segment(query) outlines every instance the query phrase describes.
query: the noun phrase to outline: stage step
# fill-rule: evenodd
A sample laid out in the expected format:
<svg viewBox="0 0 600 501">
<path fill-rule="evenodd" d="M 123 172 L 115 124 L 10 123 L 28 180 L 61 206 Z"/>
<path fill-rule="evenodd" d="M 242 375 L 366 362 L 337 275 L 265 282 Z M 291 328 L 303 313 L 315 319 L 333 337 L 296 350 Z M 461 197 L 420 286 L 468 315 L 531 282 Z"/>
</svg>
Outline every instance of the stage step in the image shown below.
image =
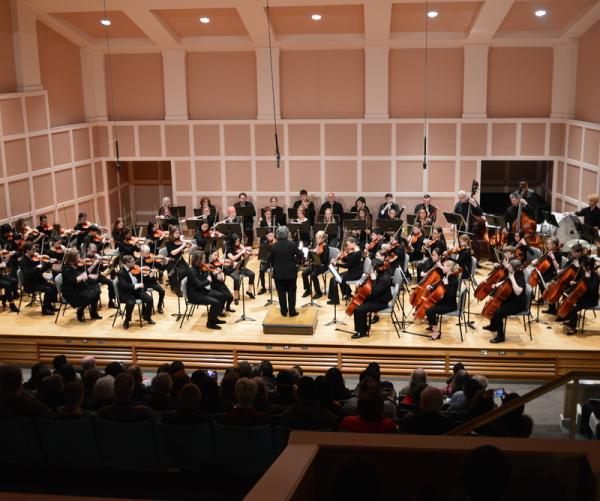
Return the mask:
<svg viewBox="0 0 600 501">
<path fill-rule="evenodd" d="M 263 322 L 263 334 L 286 334 L 309 335 L 313 335 L 317 325 L 317 313 L 316 308 L 308 307 L 299 309 L 299 315 L 295 317 L 285 317 L 281 315 L 278 307 L 274 306 L 268 310 Z"/>
</svg>

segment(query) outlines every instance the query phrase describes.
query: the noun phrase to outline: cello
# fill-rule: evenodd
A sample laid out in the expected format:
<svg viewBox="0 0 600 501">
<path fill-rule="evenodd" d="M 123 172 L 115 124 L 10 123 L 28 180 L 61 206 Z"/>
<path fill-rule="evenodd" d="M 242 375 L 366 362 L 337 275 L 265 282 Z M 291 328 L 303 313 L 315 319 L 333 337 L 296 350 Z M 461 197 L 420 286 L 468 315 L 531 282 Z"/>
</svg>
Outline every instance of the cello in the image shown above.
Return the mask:
<svg viewBox="0 0 600 501">
<path fill-rule="evenodd" d="M 573 308 L 580 298 L 584 295 L 588 288 L 585 273 L 587 270 L 582 266 L 581 266 L 574 280 L 575 284 L 568 288 L 564 293 L 566 297 L 559 303 L 557 310 L 557 315 L 565 319 L 571 312 Z M 593 269 L 589 273 L 596 273 Z"/>
<path fill-rule="evenodd" d="M 577 269 L 572 262 L 559 272 L 555 279 L 551 282 L 545 290 L 542 297 L 547 302 L 551 304 L 558 303 L 563 293 L 569 285 L 572 280 L 574 280 L 577 274 Z"/>
<path fill-rule="evenodd" d="M 348 304 L 345 311 L 346 315 L 350 316 L 354 314 L 355 309 L 360 305 L 363 304 L 368 297 L 372 293 L 373 283 L 372 279 L 370 274 L 365 274 L 360 280 L 358 284 L 354 294 L 351 300 Z"/>
<path fill-rule="evenodd" d="M 413 289 L 409 297 L 409 301 L 411 305 L 416 308 L 422 300 L 424 293 L 427 291 L 428 287 L 440 281 L 443 277 L 443 272 L 442 268 L 436 265 L 427 272 L 427 273 L 421 280 Z"/>
<path fill-rule="evenodd" d="M 493 289 L 493 285 L 505 279 L 507 275 L 506 267 L 497 265 L 490 273 L 486 279 L 479 283 L 475 290 L 474 295 L 477 300 L 481 301 L 488 297 L 490 293 Z"/>
<path fill-rule="evenodd" d="M 444 296 L 446 292 L 446 286 L 443 282 L 444 277 L 443 273 L 441 279 L 430 287 L 431 289 L 426 290 L 415 312 L 415 318 L 420 319 L 425 318 L 426 310 L 436 305 Z M 458 275 L 463 272 L 459 266 L 456 271 L 452 272 L 448 276 Z"/>
<path fill-rule="evenodd" d="M 512 292 L 512 284 L 509 278 L 507 276 L 501 283 L 500 285 L 493 294 L 489 301 L 485 304 L 482 310 L 482 315 L 490 320 L 491 320 L 505 300 L 509 297 Z"/>
<path fill-rule="evenodd" d="M 474 255 L 478 260 L 485 257 L 489 259 L 490 253 L 490 246 L 485 217 L 471 214 L 471 204 L 469 204 L 467 219 L 467 228 L 471 218 L 473 219 L 472 230 L 473 236 L 472 247 Z M 479 185 L 478 181 L 474 179 L 472 183 L 471 193 L 471 197 L 474 197 L 479 190 Z"/>
</svg>

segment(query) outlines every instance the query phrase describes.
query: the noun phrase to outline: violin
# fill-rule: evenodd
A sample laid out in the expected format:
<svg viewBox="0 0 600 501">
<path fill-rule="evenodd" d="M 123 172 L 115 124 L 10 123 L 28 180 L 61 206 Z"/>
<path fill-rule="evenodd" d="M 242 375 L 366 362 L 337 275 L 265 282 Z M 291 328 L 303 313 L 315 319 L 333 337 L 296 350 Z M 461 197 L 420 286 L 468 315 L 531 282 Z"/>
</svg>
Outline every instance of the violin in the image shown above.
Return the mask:
<svg viewBox="0 0 600 501">
<path fill-rule="evenodd" d="M 146 239 L 142 238 L 134 237 L 132 236 L 125 240 L 125 243 L 129 245 L 138 246 L 144 244 L 146 241 Z"/>
<path fill-rule="evenodd" d="M 316 254 L 321 255 L 325 250 L 326 245 L 325 244 L 324 242 L 320 242 L 316 247 L 314 251 Z"/>
<path fill-rule="evenodd" d="M 184 239 L 179 239 L 174 241 L 174 244 L 180 246 L 185 243 L 186 246 L 189 247 L 193 244 L 189 241 L 183 240 Z"/>
<path fill-rule="evenodd" d="M 167 237 L 168 236 L 168 232 L 158 229 L 153 232 L 153 238 L 158 239 L 163 239 Z"/>
<path fill-rule="evenodd" d="M 459 253 L 462 249 L 463 248 L 459 245 L 457 245 L 453 247 L 449 249 L 448 249 L 443 253 L 441 257 L 442 259 L 447 257 L 450 255 Z"/>
<path fill-rule="evenodd" d="M 418 232 L 417 233 L 413 233 L 409 242 L 411 246 L 413 246 L 418 243 L 419 240 L 422 236 L 422 232 L 420 228 L 418 228 Z"/>
<path fill-rule="evenodd" d="M 144 258 L 144 262 L 148 263 L 149 264 L 156 263 L 160 263 L 163 261 L 168 261 L 172 258 L 160 255 L 150 254 L 145 257 Z"/>
<path fill-rule="evenodd" d="M 50 256 L 46 255 L 41 255 L 43 254 L 36 253 L 31 259 L 36 262 L 42 262 L 46 263 L 50 261 Z"/>
<path fill-rule="evenodd" d="M 149 276 L 152 271 L 152 269 L 146 266 L 140 267 L 139 265 L 135 265 L 130 271 L 133 275 L 138 275 Z"/>
<path fill-rule="evenodd" d="M 367 298 L 371 295 L 373 287 L 373 281 L 370 275 L 365 274 L 362 278 L 357 285 L 355 292 L 345 311 L 346 315 L 351 316 L 359 305 L 363 304 Z"/>
<path fill-rule="evenodd" d="M 85 267 L 93 265 L 96 261 L 96 260 L 92 258 L 87 257 L 85 258 L 79 258 L 77 262 L 77 266 L 80 267 Z"/>
<path fill-rule="evenodd" d="M 436 245 L 440 238 L 440 237 L 438 234 L 435 238 L 427 240 L 424 244 L 424 246 L 428 249 L 430 249 Z"/>
<path fill-rule="evenodd" d="M 377 245 L 381 240 L 384 237 L 381 235 L 376 235 L 376 236 L 372 238 L 370 243 L 366 246 L 366 252 L 371 252 Z"/>
<path fill-rule="evenodd" d="M 481 301 L 488 297 L 492 291 L 495 284 L 505 279 L 507 274 L 507 269 L 503 266 L 496 266 L 490 273 L 486 279 L 479 283 L 475 290 L 474 295 L 477 300 Z"/>
</svg>

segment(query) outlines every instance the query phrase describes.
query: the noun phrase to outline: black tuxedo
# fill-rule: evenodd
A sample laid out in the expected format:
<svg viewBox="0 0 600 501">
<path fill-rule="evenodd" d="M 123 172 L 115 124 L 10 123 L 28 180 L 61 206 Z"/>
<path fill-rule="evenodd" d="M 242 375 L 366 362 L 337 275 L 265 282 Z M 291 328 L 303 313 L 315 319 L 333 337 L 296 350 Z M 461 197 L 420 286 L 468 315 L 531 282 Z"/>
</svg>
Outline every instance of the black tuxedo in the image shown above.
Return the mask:
<svg viewBox="0 0 600 501">
<path fill-rule="evenodd" d="M 298 248 L 295 243 L 289 240 L 279 240 L 272 245 L 268 258 L 268 262 L 272 268 L 279 300 L 281 313 L 284 315 L 295 312 L 297 267 L 298 263 L 303 259 L 303 254 Z"/>
<path fill-rule="evenodd" d="M 142 316 L 146 319 L 150 319 L 153 305 L 151 296 L 144 291 L 143 288 L 135 288 L 135 285 L 141 281 L 136 277 L 134 282 L 127 268 L 123 267 L 117 275 L 118 280 L 119 298 L 120 302 L 125 304 L 126 320 L 130 321 L 132 313 L 135 303 L 138 299 L 142 301 Z"/>
</svg>

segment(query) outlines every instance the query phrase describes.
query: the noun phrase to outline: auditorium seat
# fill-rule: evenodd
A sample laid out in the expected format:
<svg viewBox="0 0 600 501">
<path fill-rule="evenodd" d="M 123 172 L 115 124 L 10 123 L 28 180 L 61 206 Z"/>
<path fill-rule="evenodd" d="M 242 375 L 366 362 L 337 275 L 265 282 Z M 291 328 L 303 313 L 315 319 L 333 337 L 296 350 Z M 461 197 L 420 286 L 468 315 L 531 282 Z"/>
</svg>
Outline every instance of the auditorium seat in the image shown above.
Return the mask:
<svg viewBox="0 0 600 501">
<path fill-rule="evenodd" d="M 199 470 L 202 466 L 216 463 L 215 447 L 211 423 L 206 423 L 190 426 L 174 426 L 160 423 L 155 425 L 156 446 L 159 458 L 160 466 L 164 468 L 176 468 L 184 470 Z"/>
<path fill-rule="evenodd" d="M 45 463 L 44 456 L 38 438 L 36 429 L 34 423 L 28 419 L 16 419 L 14 420 L 2 420 L 0 428 L 0 462 L 12 464 L 21 464 L 36 465 Z"/>
<path fill-rule="evenodd" d="M 105 421 L 99 419 L 95 422 L 98 441 L 103 458 L 104 466 L 121 469 L 155 469 L 159 466 L 152 425 L 150 422 L 122 423 Z"/>
<path fill-rule="evenodd" d="M 92 424 L 89 419 L 69 420 L 58 420 L 38 419 L 37 424 L 41 442 L 47 462 L 53 466 L 75 468 L 98 467 L 102 465 L 102 459 Z"/>
<path fill-rule="evenodd" d="M 292 429 L 284 426 L 276 426 L 274 434 L 274 448 L 275 456 L 278 457 L 283 451 L 286 447 L 288 442 L 290 433 L 291 433 Z"/>
<path fill-rule="evenodd" d="M 218 464 L 227 467 L 232 473 L 253 478 L 264 473 L 274 460 L 273 435 L 271 426 L 258 426 L 240 427 L 224 425 L 216 422 L 214 426 L 215 445 Z"/>
</svg>

